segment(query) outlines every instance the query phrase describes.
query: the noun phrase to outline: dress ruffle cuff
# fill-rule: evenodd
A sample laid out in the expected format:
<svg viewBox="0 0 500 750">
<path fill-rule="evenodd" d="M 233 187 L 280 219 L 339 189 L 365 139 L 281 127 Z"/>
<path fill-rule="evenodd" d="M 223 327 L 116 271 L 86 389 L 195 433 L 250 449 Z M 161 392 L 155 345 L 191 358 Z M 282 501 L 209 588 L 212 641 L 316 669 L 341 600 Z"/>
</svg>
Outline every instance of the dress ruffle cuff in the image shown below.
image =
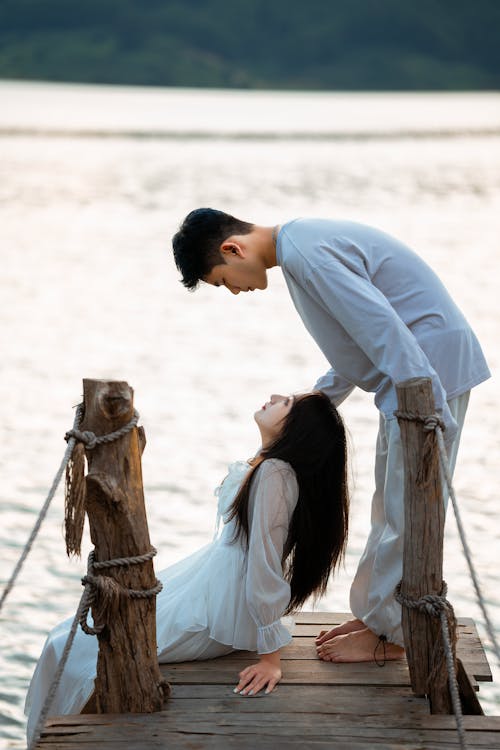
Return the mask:
<svg viewBox="0 0 500 750">
<path fill-rule="evenodd" d="M 292 636 L 290 632 L 280 619 L 268 625 L 258 627 L 257 632 L 257 652 L 260 654 L 272 653 L 289 644 L 292 640 Z"/>
</svg>

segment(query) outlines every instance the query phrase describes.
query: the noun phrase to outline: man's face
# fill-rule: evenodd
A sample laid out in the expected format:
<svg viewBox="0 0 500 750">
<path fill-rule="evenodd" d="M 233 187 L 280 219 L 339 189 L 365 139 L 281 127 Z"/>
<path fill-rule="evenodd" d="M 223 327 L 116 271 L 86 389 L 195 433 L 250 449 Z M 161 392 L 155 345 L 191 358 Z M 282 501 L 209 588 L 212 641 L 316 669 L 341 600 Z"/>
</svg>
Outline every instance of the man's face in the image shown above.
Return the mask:
<svg viewBox="0 0 500 750">
<path fill-rule="evenodd" d="M 219 287 L 224 287 L 234 294 L 252 291 L 256 289 L 263 290 L 267 288 L 267 275 L 265 266 L 256 258 L 247 253 L 243 255 L 237 253 L 231 254 L 229 253 L 224 255 L 226 263 L 214 266 L 210 272 L 203 280 L 207 283 Z"/>
</svg>

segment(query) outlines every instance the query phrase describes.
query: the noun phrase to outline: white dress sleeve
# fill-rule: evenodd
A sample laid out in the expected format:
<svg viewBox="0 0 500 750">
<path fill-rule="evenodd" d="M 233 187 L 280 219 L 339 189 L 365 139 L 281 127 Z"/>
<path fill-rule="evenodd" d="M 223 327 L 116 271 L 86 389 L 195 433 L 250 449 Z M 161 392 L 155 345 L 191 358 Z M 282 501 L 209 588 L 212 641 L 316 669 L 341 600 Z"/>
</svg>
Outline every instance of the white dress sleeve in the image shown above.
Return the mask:
<svg viewBox="0 0 500 750">
<path fill-rule="evenodd" d="M 282 558 L 290 522 L 298 497 L 298 486 L 295 474 L 290 465 L 278 459 L 270 459 L 263 462 L 257 470 L 251 488 L 249 506 L 249 540 L 246 582 L 246 593 L 247 605 L 251 616 L 257 626 L 257 650 L 259 654 L 271 653 L 288 644 L 291 640 L 290 633 L 280 620 L 286 609 L 290 599 L 290 587 L 283 575 Z"/>
</svg>

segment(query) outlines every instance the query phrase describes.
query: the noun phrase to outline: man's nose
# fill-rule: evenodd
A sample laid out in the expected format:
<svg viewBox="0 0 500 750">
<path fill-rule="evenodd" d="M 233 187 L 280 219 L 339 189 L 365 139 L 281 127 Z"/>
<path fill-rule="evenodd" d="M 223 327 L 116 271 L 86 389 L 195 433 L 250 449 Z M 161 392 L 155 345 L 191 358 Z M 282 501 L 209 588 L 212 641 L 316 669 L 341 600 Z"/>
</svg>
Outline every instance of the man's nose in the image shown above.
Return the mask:
<svg viewBox="0 0 500 750">
<path fill-rule="evenodd" d="M 235 287 L 229 287 L 230 292 L 235 295 L 239 294 L 240 293 L 240 289 Z"/>
</svg>

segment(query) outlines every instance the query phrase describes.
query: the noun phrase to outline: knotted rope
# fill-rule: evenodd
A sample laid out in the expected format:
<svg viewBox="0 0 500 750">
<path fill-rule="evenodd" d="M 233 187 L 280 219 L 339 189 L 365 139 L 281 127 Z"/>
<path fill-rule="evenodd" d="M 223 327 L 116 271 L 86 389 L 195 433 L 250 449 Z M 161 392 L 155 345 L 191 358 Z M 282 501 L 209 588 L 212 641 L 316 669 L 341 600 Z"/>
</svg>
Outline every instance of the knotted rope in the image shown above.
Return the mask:
<svg viewBox="0 0 500 750">
<path fill-rule="evenodd" d="M 445 429 L 444 423 L 439 415 L 435 414 L 424 416 L 414 413 L 401 411 L 397 410 L 393 414 L 400 420 L 415 421 L 423 424 L 423 429 L 427 434 L 423 446 L 421 462 L 417 470 L 416 483 L 418 487 L 426 487 L 437 467 L 438 455 L 435 449 L 436 433 Z"/>
<path fill-rule="evenodd" d="M 98 437 L 92 431 L 82 431 L 78 429 L 81 419 L 65 435 L 66 442 L 73 442 L 74 449 L 66 468 L 65 501 L 65 530 L 66 550 L 68 555 L 80 555 L 85 513 L 85 499 L 86 495 L 85 474 L 85 450 L 92 450 L 100 445 L 113 442 L 126 435 L 137 425 L 139 417 L 138 411 L 134 410 L 132 419 L 121 428 L 115 431 Z M 78 408 L 83 410 L 82 403 Z"/>
<path fill-rule="evenodd" d="M 89 635 L 98 635 L 106 626 L 106 620 L 111 617 L 118 604 L 120 596 L 125 596 L 136 599 L 143 599 L 155 597 L 162 589 L 162 583 L 157 579 L 154 587 L 146 590 L 138 590 L 125 588 L 116 581 L 106 576 L 95 576 L 96 570 L 108 570 L 114 567 L 126 567 L 151 560 L 158 552 L 155 548 L 151 547 L 150 551 L 142 555 L 120 558 L 99 562 L 95 561 L 95 550 L 91 551 L 88 557 L 87 574 L 82 578 L 83 592 L 76 612 L 58 665 L 48 691 L 30 742 L 28 746 L 28 750 L 35 748 L 48 715 L 72 647 L 79 623 L 84 632 Z M 102 601 L 94 618 L 101 620 L 102 624 L 92 627 L 88 625 L 87 621 L 89 610 L 95 606 L 98 592 L 101 596 Z"/>
<path fill-rule="evenodd" d="M 127 424 L 115 431 L 101 436 L 97 436 L 91 431 L 81 431 L 75 426 L 65 434 L 65 440 L 68 441 L 73 438 L 78 442 L 83 443 L 87 450 L 92 450 L 98 445 L 109 443 L 113 442 L 130 432 L 138 424 L 139 414 L 134 408 L 134 413 L 132 418 Z M 84 406 L 81 403 L 78 408 Z"/>
<path fill-rule="evenodd" d="M 100 594 L 102 602 L 99 608 L 99 614 L 95 613 L 93 619 L 108 621 L 114 612 L 121 595 L 134 599 L 146 599 L 157 595 L 162 589 L 162 583 L 157 579 L 155 585 L 149 589 L 139 590 L 126 588 L 108 576 L 95 575 L 96 571 L 139 564 L 151 560 L 158 552 L 153 546 L 149 552 L 141 555 L 98 562 L 95 561 L 95 550 L 91 551 L 88 558 L 87 573 L 82 579 L 82 583 L 85 587 L 82 599 L 84 603 L 79 621 L 82 629 L 87 635 L 98 635 L 104 628 L 106 623 L 91 628 L 87 622 L 89 610 L 95 607 L 98 596 Z"/>
<path fill-rule="evenodd" d="M 500 665 L 500 652 L 494 631 L 489 618 L 465 533 L 455 495 L 443 434 L 445 427 L 439 414 L 421 415 L 411 412 L 395 411 L 394 414 L 398 419 L 422 422 L 424 431 L 428 432 L 423 449 L 422 462 L 417 475 L 417 482 L 425 487 L 431 474 L 430 469 L 435 467 L 436 455 L 438 456 L 442 479 L 446 484 L 455 514 L 459 534 L 475 590 L 477 600 L 483 615 L 486 627 L 497 658 Z M 461 748 L 465 750 L 466 746 L 465 731 L 454 662 L 452 644 L 456 638 L 456 622 L 452 606 L 446 599 L 447 587 L 443 580 L 441 595 L 427 595 L 417 600 L 413 600 L 401 594 L 401 583 L 395 588 L 395 598 L 404 606 L 423 611 L 432 616 L 440 618 L 445 655 L 448 673 L 449 687 Z M 437 669 L 435 660 L 435 666 L 429 677 L 430 681 Z M 436 442 L 439 451 L 433 450 Z"/>
<path fill-rule="evenodd" d="M 66 529 L 66 545 L 68 554 L 79 553 L 83 526 L 85 491 L 84 475 L 85 449 L 92 450 L 99 445 L 115 441 L 130 432 L 138 424 L 139 414 L 135 409 L 132 419 L 120 429 L 98 437 L 92 432 L 79 430 L 84 411 L 84 404 L 79 404 L 76 408 L 73 426 L 66 434 L 67 447 L 43 505 L 29 537 L 0 598 L 0 611 L 17 578 L 38 534 L 63 475 L 66 469 L 65 513 Z M 76 612 L 58 665 L 48 691 L 28 748 L 30 750 L 36 746 L 48 715 L 73 643 L 79 623 L 86 634 L 97 634 L 103 630 L 107 617 L 118 603 L 120 596 L 138 599 L 151 598 L 161 591 L 162 585 L 158 579 L 152 588 L 145 590 L 126 589 L 108 576 L 94 575 L 98 571 L 115 567 L 139 564 L 152 559 L 157 551 L 152 547 L 149 552 L 142 555 L 97 562 L 93 551 L 89 555 L 87 575 L 81 581 L 85 587 Z M 91 628 L 87 623 L 88 612 L 96 601 L 98 591 L 102 601 L 97 614 L 104 624 Z"/>
<path fill-rule="evenodd" d="M 395 598 L 402 606 L 422 612 L 429 616 L 439 618 L 441 623 L 442 637 L 442 644 L 436 642 L 432 659 L 433 667 L 428 677 L 428 686 L 432 683 L 436 676 L 441 673 L 444 660 L 447 668 L 449 689 L 461 747 L 465 750 L 466 746 L 465 730 L 458 685 L 456 677 L 456 666 L 452 651 L 456 645 L 457 637 L 457 624 L 452 604 L 446 599 L 447 591 L 447 582 L 442 581 L 441 594 L 427 594 L 418 599 L 414 599 L 401 592 L 402 581 L 396 587 L 394 593 Z"/>
<path fill-rule="evenodd" d="M 72 455 L 76 442 L 75 437 L 70 437 L 61 463 L 50 488 L 46 499 L 42 507 L 29 537 L 10 578 L 7 583 L 0 599 L 0 612 L 8 595 L 12 589 L 37 536 L 40 528 L 46 516 L 53 498 L 56 492 L 63 474 Z M 79 404 L 76 409 L 73 426 L 73 429 L 77 429 L 81 421 L 83 413 L 83 404 Z"/>
<path fill-rule="evenodd" d="M 486 605 L 474 564 L 462 521 L 455 493 L 443 435 L 444 425 L 440 416 L 436 414 L 423 416 L 409 412 L 395 411 L 395 416 L 399 419 L 404 419 L 423 423 L 425 431 L 429 431 L 431 435 L 435 434 L 437 443 L 442 478 L 446 485 L 455 515 L 459 535 L 475 591 L 477 603 L 481 610 L 486 628 L 498 663 L 500 666 L 500 648 L 487 610 Z"/>
<path fill-rule="evenodd" d="M 19 575 L 22 567 L 32 547 L 51 504 L 65 470 L 67 470 L 66 477 L 65 509 L 66 544 L 68 554 L 79 554 L 84 515 L 83 510 L 85 496 L 84 475 L 84 450 L 77 447 L 76 455 L 73 456 L 77 443 L 85 444 L 89 450 L 100 444 L 114 441 L 131 431 L 137 424 L 139 417 L 138 411 L 134 410 L 134 415 L 128 424 L 118 430 L 103 436 L 97 436 L 93 433 L 88 431 L 82 432 L 78 429 L 84 413 L 84 404 L 77 405 L 72 429 L 67 432 L 65 436 L 67 447 L 46 498 L 28 539 L 10 577 L 5 586 L 0 599 L 0 612 Z"/>
</svg>

